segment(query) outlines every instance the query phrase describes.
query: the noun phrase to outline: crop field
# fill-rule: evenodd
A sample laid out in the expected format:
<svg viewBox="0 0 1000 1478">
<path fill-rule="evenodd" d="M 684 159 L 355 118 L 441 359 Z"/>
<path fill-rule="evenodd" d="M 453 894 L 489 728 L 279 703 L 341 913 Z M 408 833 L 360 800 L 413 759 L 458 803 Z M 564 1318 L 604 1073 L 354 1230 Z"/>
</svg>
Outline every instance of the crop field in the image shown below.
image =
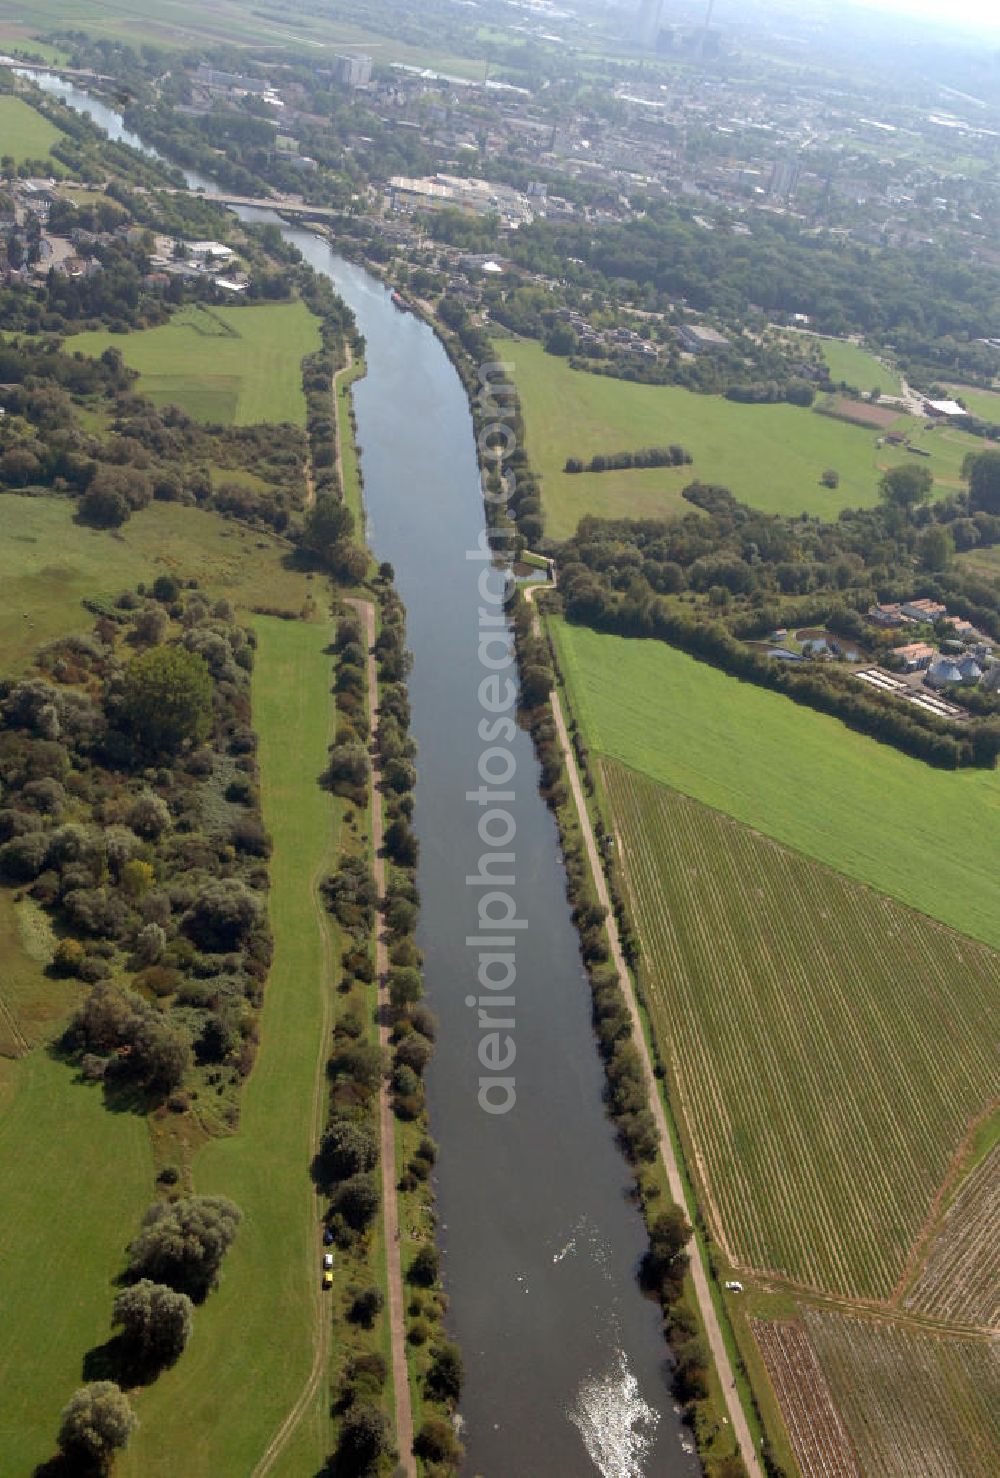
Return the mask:
<svg viewBox="0 0 1000 1478">
<path fill-rule="evenodd" d="M 1000 1240 L 996 1234 L 1000 1225 L 1000 1145 L 996 1148 L 972 1171 L 946 1213 L 930 1247 L 927 1258 L 919 1276 L 906 1295 L 905 1303 L 908 1307 L 944 1320 L 1000 1329 Z"/>
<path fill-rule="evenodd" d="M 861 346 L 847 341 L 828 339 L 823 339 L 819 342 L 832 379 L 838 385 L 843 383 L 854 389 L 866 394 L 877 386 L 883 395 L 900 396 L 902 388 L 898 374 Z"/>
<path fill-rule="evenodd" d="M 939 1337 L 900 1326 L 837 1314 L 805 1312 L 809 1336 L 825 1374 L 864 1473 L 893 1478 L 993 1478 L 1000 1467 L 1000 1352 L 995 1341 Z"/>
<path fill-rule="evenodd" d="M 1000 818 L 1000 773 L 968 769 L 956 772 L 938 771 L 779 695 L 739 681 L 658 641 L 613 637 L 555 620 L 551 624 L 576 713 L 589 746 L 738 820 L 969 935 L 1000 948 L 1000 893 L 996 872 L 996 839 Z"/>
<path fill-rule="evenodd" d="M 609 763 L 602 768 L 620 845 L 627 892 L 643 946 L 643 980 L 653 1027 L 721 1236 L 735 1264 L 849 1297 L 889 1297 L 971 1121 L 995 1099 L 1000 1082 L 991 1027 L 1000 1009 L 1000 955 L 947 931 L 683 796 Z"/>
<path fill-rule="evenodd" d="M 213 595 L 229 598 L 244 609 L 261 604 L 298 612 L 308 589 L 301 574 L 284 567 L 288 551 L 281 543 L 212 513 L 175 504 L 153 503 L 113 534 L 76 524 L 74 502 L 64 497 L 5 494 L 0 495 L 0 645 L 6 674 L 19 670 L 37 648 L 61 635 L 91 628 L 94 618 L 80 603 L 85 598 L 111 597 L 140 582 L 174 570 L 196 579 Z"/>
<path fill-rule="evenodd" d="M 752 1320 L 750 1329 L 763 1357 L 767 1372 L 778 1399 L 802 1478 L 861 1478 L 847 1434 L 803 1324 L 798 1321 L 772 1321 Z"/>
<path fill-rule="evenodd" d="M 314 1116 L 314 1079 L 327 1053 L 334 956 L 325 915 L 316 901 L 316 887 L 337 846 L 335 802 L 315 784 L 326 760 L 332 714 L 327 625 L 261 619 L 255 623 L 259 642 L 254 678 L 254 723 L 259 732 L 264 820 L 274 840 L 270 906 L 276 949 L 264 999 L 259 1057 L 243 1092 L 241 1127 L 235 1135 L 208 1143 L 193 1161 L 195 1191 L 230 1196 L 245 1214 L 218 1292 L 198 1311 L 194 1336 L 181 1361 L 138 1399 L 137 1408 L 142 1425 L 120 1469 L 133 1478 L 211 1478 L 220 1473 L 249 1474 L 308 1381 L 317 1336 L 318 1262 L 310 1258 L 319 1212 L 309 1173 Z M 329 1446 L 325 1383 L 321 1381 L 304 1427 L 303 1472 L 318 1472 Z"/>
<path fill-rule="evenodd" d="M 542 500 L 547 532 L 557 540 L 571 535 L 584 513 L 605 517 L 669 517 L 691 509 L 679 494 L 694 479 L 726 485 L 737 498 L 763 510 L 795 516 L 805 511 L 830 520 L 844 507 L 873 506 L 883 470 L 914 458 L 900 448 L 876 447 L 877 431 L 785 404 L 750 406 L 673 387 L 639 385 L 571 369 L 566 361 L 547 354 L 538 342 L 504 339 L 495 343 L 497 358 L 512 364 L 525 418 L 527 452 L 544 483 Z M 594 454 L 679 442 L 693 455 L 693 465 L 674 469 L 650 469 L 587 474 L 565 474 L 566 457 L 588 459 Z M 957 433 L 925 432 L 913 421 L 913 434 L 933 453 L 927 464 L 944 488 L 958 486 L 964 452 L 979 445 L 973 438 Z M 831 468 L 840 474 L 839 488 L 830 491 L 819 484 L 823 471 Z"/>
<path fill-rule="evenodd" d="M 182 308 L 164 326 L 128 335 L 100 332 L 77 334 L 66 341 L 67 352 L 79 351 L 97 357 L 109 347 L 119 349 L 128 365 L 140 373 L 139 391 L 159 406 L 177 404 L 198 421 L 242 425 L 288 422 L 304 427 L 306 410 L 301 373 L 302 359 L 320 348 L 319 322 L 301 301 L 291 303 L 208 309 L 195 305 Z"/>
<path fill-rule="evenodd" d="M 11 155 L 16 165 L 28 160 L 47 160 L 50 150 L 63 136 L 60 130 L 52 124 L 21 98 L 9 95 L 0 96 L 0 155 Z"/>
</svg>

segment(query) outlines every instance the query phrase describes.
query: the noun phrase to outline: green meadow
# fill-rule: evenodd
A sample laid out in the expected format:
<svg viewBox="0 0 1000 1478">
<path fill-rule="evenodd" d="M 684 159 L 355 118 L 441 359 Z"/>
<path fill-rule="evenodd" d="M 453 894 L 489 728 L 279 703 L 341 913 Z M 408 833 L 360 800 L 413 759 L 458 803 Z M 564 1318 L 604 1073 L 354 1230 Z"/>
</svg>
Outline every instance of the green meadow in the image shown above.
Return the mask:
<svg viewBox="0 0 1000 1478">
<path fill-rule="evenodd" d="M 288 422 L 304 427 L 306 412 L 301 369 L 302 359 L 321 348 L 319 322 L 299 300 L 286 304 L 214 308 L 189 306 L 176 313 L 167 325 L 128 335 L 99 332 L 78 334 L 67 341 L 67 352 L 77 351 L 97 357 L 109 347 L 120 350 L 127 364 L 140 373 L 139 391 L 158 405 L 177 404 L 198 421 L 242 425 Z"/>
<path fill-rule="evenodd" d="M 47 159 L 52 146 L 64 137 L 62 132 L 21 98 L 9 95 L 0 96 L 0 156 L 11 156 L 17 165 L 27 160 Z"/>
<path fill-rule="evenodd" d="M 1000 423 L 1000 391 L 994 391 L 972 388 L 960 385 L 949 386 L 949 393 L 962 401 L 973 414 L 992 423 Z"/>
<path fill-rule="evenodd" d="M 59 1412 L 82 1379 L 83 1357 L 108 1339 L 115 1279 L 122 1269 L 125 1247 L 154 1193 L 152 1152 L 147 1124 L 140 1116 L 106 1111 L 100 1085 L 81 1083 L 75 1070 L 39 1047 L 17 1062 L 0 1056 L 0 1175 L 2 1179 L 3 1232 L 0 1265 L 0 1449 L 3 1472 L 13 1478 L 25 1478 L 54 1451 Z M 5 939 L 4 974 L 19 964 Z M 39 965 L 34 965 L 40 991 L 46 984 Z"/>
<path fill-rule="evenodd" d="M 524 415 L 527 452 L 543 481 L 542 501 L 547 533 L 556 540 L 570 536 L 585 513 L 605 517 L 669 517 L 691 508 L 679 494 L 693 479 L 723 484 L 739 499 L 763 510 L 793 516 L 805 512 L 830 520 L 847 506 L 869 506 L 877 502 L 880 477 L 886 468 L 914 458 L 903 450 L 877 446 L 877 432 L 790 405 L 744 405 L 674 387 L 646 386 L 574 370 L 533 341 L 505 339 L 495 342 L 497 358 L 512 365 Z M 694 457 L 691 467 L 567 475 L 563 470 L 567 456 L 588 460 L 595 454 L 672 443 L 681 443 Z M 932 453 L 928 464 L 944 487 L 959 486 L 962 459 L 975 440 L 957 433 L 923 432 L 915 421 L 911 431 Z M 839 488 L 830 491 L 819 483 L 824 470 L 831 468 L 840 474 Z"/>
<path fill-rule="evenodd" d="M 217 514 L 175 504 L 153 503 L 116 532 L 97 530 L 75 523 L 76 504 L 66 497 L 5 494 L 0 495 L 0 644 L 6 673 L 20 670 L 39 647 L 62 635 L 91 628 L 94 618 L 80 603 L 85 598 L 112 597 L 142 581 L 150 582 L 163 572 L 196 579 L 214 595 L 228 598 L 243 609 L 259 604 L 299 611 L 308 588 L 301 574 L 285 567 L 288 547 Z"/>
<path fill-rule="evenodd" d="M 1000 947 L 1000 891 L 997 886 L 996 841 L 1000 819 L 1000 774 L 979 770 L 939 771 L 787 699 L 731 677 L 658 641 L 618 638 L 554 620 L 552 626 L 574 709 L 589 746 L 973 937 Z"/>
<path fill-rule="evenodd" d="M 861 346 L 844 340 L 824 339 L 819 341 L 832 379 L 837 384 L 843 383 L 867 395 L 875 386 L 879 387 L 883 395 L 898 396 L 903 392 L 899 375 Z"/>
<path fill-rule="evenodd" d="M 230 1196 L 245 1215 L 219 1287 L 196 1314 L 194 1334 L 181 1360 L 136 1401 L 141 1426 L 120 1468 L 130 1478 L 213 1478 L 219 1474 L 250 1474 L 308 1380 L 320 1320 L 331 1312 L 317 1307 L 320 1295 L 316 1229 L 321 1210 L 309 1175 L 316 1109 L 315 1084 L 327 1057 L 337 954 L 316 886 L 334 858 L 338 838 L 335 803 L 315 783 L 326 761 L 332 718 L 328 625 L 259 618 L 253 690 L 254 724 L 259 733 L 264 820 L 273 839 L 270 908 L 275 948 L 260 1024 L 261 1050 L 243 1093 L 240 1128 L 233 1136 L 209 1142 L 196 1155 L 191 1170 L 195 1192 Z M 296 1448 L 303 1474 L 319 1471 L 329 1448 L 325 1379 L 319 1386 Z"/>
</svg>

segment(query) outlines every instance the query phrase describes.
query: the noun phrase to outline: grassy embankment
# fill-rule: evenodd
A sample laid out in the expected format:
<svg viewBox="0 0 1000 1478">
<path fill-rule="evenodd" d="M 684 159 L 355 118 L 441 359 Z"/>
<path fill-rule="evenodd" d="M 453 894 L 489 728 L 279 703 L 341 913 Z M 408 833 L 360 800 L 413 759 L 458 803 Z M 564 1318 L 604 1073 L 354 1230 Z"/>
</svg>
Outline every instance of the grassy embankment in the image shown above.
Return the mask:
<svg viewBox="0 0 1000 1478">
<path fill-rule="evenodd" d="M 323 1075 L 335 982 L 336 955 L 332 933 L 316 897 L 316 885 L 334 859 L 338 833 L 334 802 L 316 789 L 332 727 L 327 625 L 257 619 L 259 645 L 254 680 L 254 723 L 259 732 L 264 818 L 273 839 L 270 905 L 276 952 L 265 995 L 259 1057 L 244 1091 L 241 1127 L 234 1136 L 206 1144 L 193 1160 L 192 1181 L 198 1193 L 229 1195 L 241 1208 L 245 1217 L 219 1290 L 198 1313 L 193 1338 L 181 1362 L 137 1402 L 142 1426 L 121 1468 L 146 1478 L 183 1472 L 194 1477 L 228 1471 L 249 1473 L 308 1381 L 317 1336 L 318 1258 L 309 1255 L 317 1234 L 307 1212 L 315 1197 L 309 1173 L 315 1127 L 314 1082 Z M 330 1432 L 322 1380 L 302 1427 L 312 1473 L 329 1452 Z"/>
<path fill-rule="evenodd" d="M 497 358 L 512 363 L 525 421 L 527 450 L 543 482 L 542 502 L 547 534 L 557 539 L 569 536 L 585 513 L 606 517 L 672 517 L 692 509 L 681 497 L 682 489 L 695 479 L 726 485 L 737 498 L 763 510 L 794 516 L 804 512 L 831 520 L 846 506 L 871 506 L 878 500 L 878 484 L 884 469 L 914 459 L 905 449 L 876 446 L 878 432 L 785 404 L 748 406 L 674 387 L 645 386 L 573 370 L 533 341 L 504 339 L 496 342 Z M 565 459 L 678 442 L 693 455 L 693 464 L 682 468 L 565 474 Z M 911 432 L 933 455 L 926 461 L 943 489 L 958 487 L 965 452 L 982 448 L 975 438 L 945 429 L 926 430 L 914 421 Z M 835 491 L 820 486 L 820 476 L 828 467 L 838 471 L 841 483 Z"/>
<path fill-rule="evenodd" d="M 1000 391 L 993 391 L 959 385 L 953 385 L 948 388 L 951 395 L 962 401 L 973 414 L 992 423 L 1000 423 Z"/>
<path fill-rule="evenodd" d="M 138 390 L 158 406 L 177 404 L 197 421 L 242 425 L 289 422 L 300 427 L 305 425 L 306 407 L 301 378 L 301 361 L 321 347 L 318 321 L 300 300 L 291 303 L 219 308 L 184 307 L 161 327 L 127 335 L 99 332 L 78 334 L 67 340 L 67 352 L 79 351 L 97 357 L 109 347 L 119 349 L 127 365 L 139 372 Z"/>
<path fill-rule="evenodd" d="M 11 95 L 0 96 L 0 155 L 10 155 L 17 166 L 27 160 L 46 160 L 53 173 L 61 173 L 61 168 L 55 160 L 49 160 L 50 149 L 64 136 L 61 131 L 22 99 Z"/>
<path fill-rule="evenodd" d="M 994 947 L 1000 946 L 1000 915 L 995 866 L 995 841 L 1000 812 L 1000 774 L 980 770 L 938 771 L 776 694 L 742 683 L 659 642 L 621 639 L 557 621 L 554 630 L 573 705 L 590 745 L 597 751 L 742 821 L 776 840 Z"/>
</svg>

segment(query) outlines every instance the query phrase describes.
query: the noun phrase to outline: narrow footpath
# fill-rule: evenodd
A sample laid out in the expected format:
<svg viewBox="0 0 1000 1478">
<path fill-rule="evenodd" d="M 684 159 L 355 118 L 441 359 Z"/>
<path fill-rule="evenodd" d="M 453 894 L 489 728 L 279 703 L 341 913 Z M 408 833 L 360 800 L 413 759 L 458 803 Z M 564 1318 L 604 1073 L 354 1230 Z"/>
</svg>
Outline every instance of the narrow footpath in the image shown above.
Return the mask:
<svg viewBox="0 0 1000 1478">
<path fill-rule="evenodd" d="M 418 1478 L 412 1449 L 414 1437 L 406 1349 L 406 1337 L 395 1150 L 395 1127 L 388 1076 L 383 1076 L 379 1097 L 380 1153 L 385 1243 L 389 1292 L 388 1307 L 392 1360 L 396 1439 L 399 1452 L 399 1469 L 409 1478 Z M 378 673 L 374 647 L 376 636 L 374 605 L 368 601 L 349 601 L 366 627 L 368 716 L 372 751 L 372 835 L 374 876 L 380 905 L 386 895 L 386 870 L 383 849 L 383 820 L 380 787 L 381 776 L 376 745 L 378 702 Z M 388 977 L 388 952 L 380 919 L 376 931 L 376 975 L 378 983 L 379 1043 L 387 1058 L 390 1048 Z"/>
<path fill-rule="evenodd" d="M 618 974 L 620 986 L 630 1014 L 634 1042 L 640 1057 L 672 1200 L 689 1213 L 680 1172 L 643 1028 L 632 979 L 627 967 L 580 776 L 558 692 L 553 690 L 550 700 L 568 778 L 578 816 L 599 903 L 607 910 L 606 925 L 612 959 Z M 712 1298 L 702 1252 L 694 1237 L 689 1247 L 692 1283 L 711 1354 L 718 1373 L 729 1417 L 743 1461 L 751 1478 L 763 1478 L 763 1472 L 735 1384 L 735 1379 Z M 533 629 L 538 636 L 542 634 L 537 606 L 533 612 Z M 528 587 L 526 598 L 531 600 L 536 590 L 553 587 Z"/>
</svg>

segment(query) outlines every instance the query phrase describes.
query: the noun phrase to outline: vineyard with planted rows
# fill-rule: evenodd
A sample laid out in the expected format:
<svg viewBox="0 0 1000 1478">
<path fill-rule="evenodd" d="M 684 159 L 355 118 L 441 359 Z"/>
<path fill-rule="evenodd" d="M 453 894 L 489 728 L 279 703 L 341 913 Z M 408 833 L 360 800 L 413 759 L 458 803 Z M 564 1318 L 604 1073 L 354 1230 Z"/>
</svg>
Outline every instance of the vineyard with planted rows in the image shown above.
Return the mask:
<svg viewBox="0 0 1000 1478">
<path fill-rule="evenodd" d="M 1000 1145 L 971 1173 L 942 1220 L 920 1274 L 905 1298 L 906 1306 L 945 1320 L 992 1327 L 1000 1325 L 1000 1152 Z"/>
<path fill-rule="evenodd" d="M 896 1325 L 843 1315 L 808 1311 L 805 1316 L 809 1336 L 864 1472 L 894 1478 L 994 1478 L 1000 1466 L 1000 1353 L 994 1340 L 934 1336 Z"/>
<path fill-rule="evenodd" d="M 751 1328 L 779 1402 L 794 1452 L 804 1478 L 860 1478 L 860 1471 L 854 1458 L 843 1422 L 833 1402 L 829 1388 L 804 1326 L 800 1321 L 754 1321 Z"/>
<path fill-rule="evenodd" d="M 675 1105 L 692 1146 L 719 1238 L 735 1262 L 843 1296 L 890 1296 L 970 1122 L 996 1096 L 998 1073 L 993 1044 L 1000 994 L 1000 956 L 713 811 L 609 761 L 603 771 L 619 837 L 626 889 L 642 943 L 642 981 Z"/>
</svg>

